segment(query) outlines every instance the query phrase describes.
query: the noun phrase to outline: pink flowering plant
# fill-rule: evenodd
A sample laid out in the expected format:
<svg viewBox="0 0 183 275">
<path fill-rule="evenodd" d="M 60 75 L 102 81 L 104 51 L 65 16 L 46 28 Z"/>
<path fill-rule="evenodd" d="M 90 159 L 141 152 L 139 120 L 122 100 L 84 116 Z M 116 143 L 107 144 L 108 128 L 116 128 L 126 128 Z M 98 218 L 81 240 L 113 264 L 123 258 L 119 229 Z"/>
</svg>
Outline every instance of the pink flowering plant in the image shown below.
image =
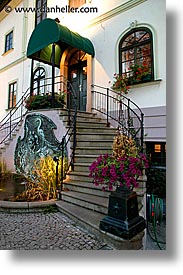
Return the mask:
<svg viewBox="0 0 183 275">
<path fill-rule="evenodd" d="M 112 87 L 111 88 L 117 91 L 120 95 L 124 93 L 124 94 L 128 94 L 128 92 L 130 88 L 130 86 L 128 84 L 128 79 L 126 75 L 127 74 L 122 74 L 122 75 L 115 73 L 114 74 L 114 80 L 112 84 Z M 109 83 L 111 83 L 110 80 Z"/>
<path fill-rule="evenodd" d="M 104 154 L 106 155 L 101 155 L 90 165 L 89 170 L 90 170 L 89 177 L 93 178 L 93 183 L 97 186 L 101 185 L 103 190 L 107 190 L 112 191 L 115 186 L 117 187 L 125 185 L 130 189 L 137 188 L 138 186 L 138 182 L 137 180 L 140 175 L 142 175 L 142 171 L 144 168 L 148 168 L 148 160 L 144 154 L 139 153 L 137 156 L 128 156 L 128 155 L 121 157 L 116 158 L 112 155 Z"/>
</svg>

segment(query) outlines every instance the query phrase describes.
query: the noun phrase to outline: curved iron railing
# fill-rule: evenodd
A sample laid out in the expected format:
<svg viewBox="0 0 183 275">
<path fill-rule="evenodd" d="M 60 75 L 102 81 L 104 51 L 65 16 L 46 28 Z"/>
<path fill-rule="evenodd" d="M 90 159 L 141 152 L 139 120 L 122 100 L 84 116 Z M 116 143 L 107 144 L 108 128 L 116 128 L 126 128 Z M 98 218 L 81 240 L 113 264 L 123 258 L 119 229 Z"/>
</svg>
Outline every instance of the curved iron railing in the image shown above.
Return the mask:
<svg viewBox="0 0 183 275">
<path fill-rule="evenodd" d="M 92 109 L 102 114 L 106 117 L 106 122 L 108 126 L 111 124 L 115 127 L 117 127 L 120 132 L 134 139 L 137 145 L 141 151 L 143 150 L 144 128 L 144 115 L 139 107 L 135 103 L 125 96 L 118 93 L 111 89 L 96 85 L 92 84 L 92 91 L 93 95 L 92 104 Z"/>
</svg>

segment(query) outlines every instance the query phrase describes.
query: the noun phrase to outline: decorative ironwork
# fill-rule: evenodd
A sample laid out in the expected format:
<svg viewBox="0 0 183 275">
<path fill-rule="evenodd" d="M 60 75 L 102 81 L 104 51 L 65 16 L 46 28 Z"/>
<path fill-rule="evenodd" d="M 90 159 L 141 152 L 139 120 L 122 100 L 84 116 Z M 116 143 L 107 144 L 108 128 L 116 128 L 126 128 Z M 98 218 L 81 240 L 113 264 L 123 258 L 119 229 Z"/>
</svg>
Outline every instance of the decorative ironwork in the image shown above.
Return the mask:
<svg viewBox="0 0 183 275">
<path fill-rule="evenodd" d="M 100 113 L 106 117 L 106 122 L 109 127 L 111 122 L 113 126 L 118 128 L 119 132 L 128 136 L 134 139 L 138 148 L 139 146 L 142 152 L 143 149 L 144 127 L 144 115 L 139 107 L 132 101 L 128 98 L 123 95 L 120 95 L 116 92 L 108 88 L 103 87 L 96 85 L 92 85 L 93 89 L 92 93 L 93 93 L 92 109 Z"/>
<path fill-rule="evenodd" d="M 37 87 L 33 85 L 34 89 L 28 88 L 24 94 L 17 103 L 7 114 L 0 122 L 0 146 L 7 142 L 7 141 L 11 140 L 13 132 L 17 129 L 18 125 L 22 122 L 24 117 L 28 111 L 25 106 L 25 101 L 30 95 L 38 93 L 37 92 Z M 45 78 L 45 82 L 41 85 L 38 87 L 42 90 L 46 91 L 47 93 L 51 93 L 52 86 L 54 85 L 55 94 L 60 92 L 60 88 L 67 89 L 67 82 L 63 80 L 63 76 L 58 76 L 53 79 L 51 78 Z"/>
</svg>

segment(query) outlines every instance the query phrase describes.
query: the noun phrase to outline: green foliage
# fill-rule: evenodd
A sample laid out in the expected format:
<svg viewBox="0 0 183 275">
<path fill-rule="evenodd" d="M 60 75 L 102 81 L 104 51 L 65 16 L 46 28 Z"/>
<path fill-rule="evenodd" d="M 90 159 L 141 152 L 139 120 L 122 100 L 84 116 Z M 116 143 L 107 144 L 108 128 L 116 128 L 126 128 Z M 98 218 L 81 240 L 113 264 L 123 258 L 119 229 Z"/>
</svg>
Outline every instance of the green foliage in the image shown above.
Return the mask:
<svg viewBox="0 0 183 275">
<path fill-rule="evenodd" d="M 149 74 L 149 69 L 148 65 L 144 62 L 143 64 L 135 64 L 130 66 L 131 73 L 129 74 L 131 74 L 128 80 L 130 84 L 132 84 L 136 82 L 140 82 L 144 80 L 144 78 L 148 76 Z"/>
<path fill-rule="evenodd" d="M 128 94 L 128 91 L 130 87 L 128 85 L 128 80 L 126 76 L 126 74 L 118 75 L 120 74 L 114 73 L 114 82 L 113 80 L 112 86 L 111 88 L 115 90 L 116 90 L 116 92 L 120 95 L 122 95 L 124 92 L 124 94 Z"/>
<path fill-rule="evenodd" d="M 43 211 L 44 214 L 54 213 L 58 212 L 58 210 L 56 206 L 50 205 L 48 206 L 46 206 Z"/>
<path fill-rule="evenodd" d="M 32 95 L 25 100 L 25 106 L 28 110 L 32 110 L 43 109 L 51 108 L 52 104 L 52 96 L 49 94 L 45 94 L 47 95 Z M 65 102 L 65 93 L 63 92 L 59 92 L 61 93 L 55 94 L 54 105 L 54 107 L 59 108 L 63 107 L 63 106 Z"/>
<path fill-rule="evenodd" d="M 155 168 L 150 168 L 146 170 L 147 180 L 147 185 L 146 183 L 147 188 L 147 192 L 148 194 L 152 194 L 156 195 L 160 198 L 165 198 L 166 196 L 166 170 Z"/>
</svg>

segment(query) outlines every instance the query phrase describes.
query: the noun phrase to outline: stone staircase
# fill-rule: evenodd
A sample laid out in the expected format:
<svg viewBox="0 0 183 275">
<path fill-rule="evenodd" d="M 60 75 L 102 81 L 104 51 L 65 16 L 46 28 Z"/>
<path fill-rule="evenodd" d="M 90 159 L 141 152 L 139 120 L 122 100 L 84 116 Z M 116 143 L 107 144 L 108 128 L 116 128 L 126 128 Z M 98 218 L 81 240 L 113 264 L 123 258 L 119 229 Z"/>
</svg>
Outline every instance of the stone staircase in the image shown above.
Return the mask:
<svg viewBox="0 0 183 275">
<path fill-rule="evenodd" d="M 62 191 L 62 200 L 103 214 L 107 214 L 109 192 L 102 191 L 100 186 L 96 186 L 92 183 L 92 179 L 89 176 L 89 167 L 94 160 L 101 154 L 110 153 L 112 152 L 112 146 L 114 137 L 117 129 L 108 127 L 106 125 L 106 120 L 99 118 L 95 113 L 84 112 L 78 111 L 77 117 L 76 130 L 77 133 L 76 136 L 77 143 L 75 152 L 75 156 L 74 171 L 69 172 L 65 181 L 64 182 L 64 191 Z M 60 112 L 60 116 L 66 126 L 68 121 L 67 112 L 63 110 Z M 72 143 L 71 146 L 72 149 Z"/>
<path fill-rule="evenodd" d="M 77 125 L 76 123 L 77 133 L 76 138 L 77 142 L 75 154 L 74 171 L 69 172 L 65 181 L 64 182 L 64 190 L 61 195 L 62 199 L 57 201 L 56 204 L 59 210 L 60 211 L 68 216 L 75 221 L 75 224 L 81 226 L 91 233 L 95 234 L 96 237 L 114 249 L 121 250 L 136 250 L 143 249 L 143 241 L 144 232 L 141 232 L 130 240 L 128 241 L 107 232 L 100 230 L 99 227 L 100 221 L 108 214 L 108 204 L 110 192 L 102 191 L 100 187 L 94 185 L 91 178 L 89 178 L 89 167 L 99 154 L 112 153 L 112 146 L 114 137 L 116 134 L 117 129 L 106 127 L 106 120 L 98 117 L 97 114 L 78 111 L 77 116 Z M 68 119 L 67 111 L 61 110 L 60 117 L 65 124 L 66 127 Z M 71 147 L 72 149 L 72 142 Z"/>
<path fill-rule="evenodd" d="M 77 133 L 76 137 L 77 143 L 75 153 L 74 170 L 69 172 L 65 181 L 64 182 L 64 191 L 62 191 L 62 200 L 55 201 L 58 210 L 70 217 L 75 223 L 75 225 L 81 226 L 93 234 L 100 240 L 107 244 L 114 249 L 125 250 L 133 250 L 142 249 L 143 245 L 143 240 L 144 232 L 140 233 L 129 241 L 100 230 L 99 227 L 100 221 L 107 215 L 108 209 L 108 201 L 110 192 L 103 192 L 100 187 L 94 185 L 91 178 L 89 178 L 89 167 L 94 160 L 101 154 L 110 153 L 112 152 L 112 146 L 114 137 L 116 134 L 117 129 L 108 127 L 106 125 L 106 120 L 99 117 L 95 113 L 91 113 L 78 111 L 77 116 L 77 125 L 76 123 Z M 20 135 L 19 131 L 21 131 L 21 124 L 20 126 L 13 135 L 13 139 L 8 142 L 2 150 L 7 151 L 11 144 L 16 141 L 16 138 Z M 67 110 L 61 109 L 63 110 L 58 111 L 60 119 L 62 120 L 66 127 L 68 127 L 68 119 Z M 72 148 L 72 139 L 71 141 L 71 150 Z M 1 149 L 0 151 L 0 157 L 1 155 Z"/>
</svg>

